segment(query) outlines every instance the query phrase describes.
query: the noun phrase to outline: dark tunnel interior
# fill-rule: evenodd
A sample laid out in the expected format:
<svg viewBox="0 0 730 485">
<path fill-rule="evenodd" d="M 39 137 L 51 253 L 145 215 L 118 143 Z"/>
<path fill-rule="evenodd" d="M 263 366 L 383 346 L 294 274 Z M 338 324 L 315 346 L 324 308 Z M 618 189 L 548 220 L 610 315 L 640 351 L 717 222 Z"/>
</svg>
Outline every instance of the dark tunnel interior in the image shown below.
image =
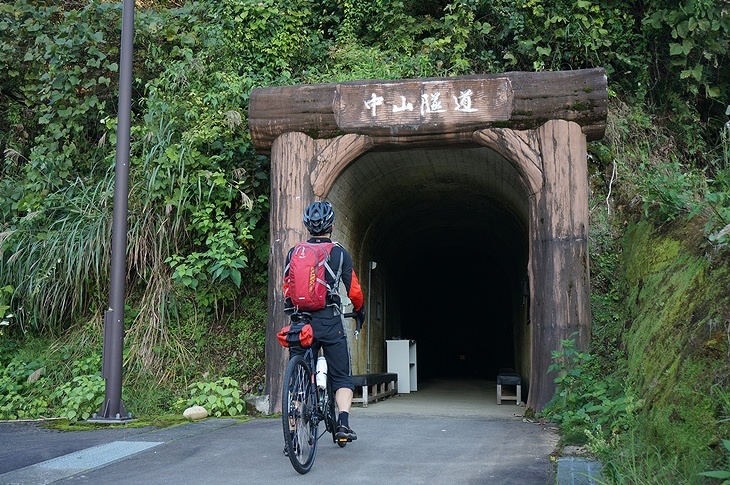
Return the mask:
<svg viewBox="0 0 730 485">
<path fill-rule="evenodd" d="M 452 244 L 423 248 L 413 253 L 405 263 L 395 290 L 401 302 L 401 330 L 403 335 L 418 342 L 418 353 L 424 356 L 419 363 L 419 379 L 426 380 L 433 378 L 495 378 L 500 367 L 515 367 L 514 340 L 511 299 L 507 277 L 494 258 L 473 246 L 460 245 L 458 240 Z"/>
<path fill-rule="evenodd" d="M 529 372 L 525 367 L 529 355 L 528 318 L 523 291 L 527 275 L 528 249 L 528 198 L 521 178 L 510 162 L 486 148 L 377 152 L 365 154 L 349 166 L 336 181 L 329 196 L 336 208 L 346 214 L 346 220 L 340 222 L 344 243 L 354 248 L 353 257 L 362 262 L 375 261 L 379 264 L 372 277 L 373 299 L 382 302 L 384 315 L 383 340 L 398 338 L 416 340 L 418 348 L 418 381 L 434 378 L 478 378 L 495 379 L 500 368 L 509 367 Z"/>
</svg>

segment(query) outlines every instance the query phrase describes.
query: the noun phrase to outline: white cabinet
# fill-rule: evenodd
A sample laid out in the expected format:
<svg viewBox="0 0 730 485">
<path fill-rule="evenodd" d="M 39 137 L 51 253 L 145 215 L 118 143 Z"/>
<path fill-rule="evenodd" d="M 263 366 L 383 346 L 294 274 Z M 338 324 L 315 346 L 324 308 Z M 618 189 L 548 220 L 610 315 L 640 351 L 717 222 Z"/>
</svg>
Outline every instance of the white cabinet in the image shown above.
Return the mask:
<svg viewBox="0 0 730 485">
<path fill-rule="evenodd" d="M 417 367 L 416 344 L 415 340 L 386 340 L 387 348 L 387 371 L 390 373 L 398 373 L 398 393 L 409 393 L 412 391 L 417 391 Z"/>
</svg>

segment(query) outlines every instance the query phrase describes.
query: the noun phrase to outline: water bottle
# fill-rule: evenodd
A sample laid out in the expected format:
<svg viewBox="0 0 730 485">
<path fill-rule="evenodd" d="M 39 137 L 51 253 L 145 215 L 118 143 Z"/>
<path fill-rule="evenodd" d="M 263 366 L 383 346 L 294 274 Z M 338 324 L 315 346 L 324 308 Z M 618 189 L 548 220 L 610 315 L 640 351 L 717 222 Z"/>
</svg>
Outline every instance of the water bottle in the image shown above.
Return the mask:
<svg viewBox="0 0 730 485">
<path fill-rule="evenodd" d="M 326 360 L 324 356 L 320 356 L 317 361 L 316 368 L 316 380 L 317 386 L 321 389 L 326 389 L 327 369 L 327 364 Z"/>
</svg>

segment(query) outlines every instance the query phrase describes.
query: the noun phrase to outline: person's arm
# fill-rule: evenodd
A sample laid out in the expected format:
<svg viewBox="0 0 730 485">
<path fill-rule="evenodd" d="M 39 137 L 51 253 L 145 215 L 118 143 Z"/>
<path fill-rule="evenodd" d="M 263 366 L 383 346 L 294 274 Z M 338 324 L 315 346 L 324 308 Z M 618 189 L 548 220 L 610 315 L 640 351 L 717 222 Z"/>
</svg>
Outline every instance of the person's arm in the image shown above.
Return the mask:
<svg viewBox="0 0 730 485">
<path fill-rule="evenodd" d="M 357 328 L 357 332 L 361 329 L 365 322 L 365 318 L 364 297 L 357 277 L 353 268 L 352 275 L 352 279 L 350 291 L 348 291 L 348 295 L 353 303 L 356 314 L 356 319 L 358 323 Z"/>
<path fill-rule="evenodd" d="M 353 269 L 351 273 L 351 280 L 350 285 L 348 289 L 348 298 L 352 301 L 354 309 L 358 313 L 363 310 L 364 302 L 364 296 L 354 269 Z"/>
<path fill-rule="evenodd" d="M 352 303 L 356 314 L 356 318 L 358 323 L 357 328 L 358 332 L 365 322 L 364 296 L 352 262 L 351 256 L 343 248 L 342 253 L 343 260 L 342 273 L 342 280 L 345 285 L 348 297 Z"/>
<path fill-rule="evenodd" d="M 348 252 L 341 248 L 342 259 L 342 275 L 341 277 L 346 289 L 348 298 L 351 300 L 355 311 L 359 313 L 363 310 L 364 300 L 364 296 L 356 274 L 353 265 L 351 257 Z"/>
</svg>

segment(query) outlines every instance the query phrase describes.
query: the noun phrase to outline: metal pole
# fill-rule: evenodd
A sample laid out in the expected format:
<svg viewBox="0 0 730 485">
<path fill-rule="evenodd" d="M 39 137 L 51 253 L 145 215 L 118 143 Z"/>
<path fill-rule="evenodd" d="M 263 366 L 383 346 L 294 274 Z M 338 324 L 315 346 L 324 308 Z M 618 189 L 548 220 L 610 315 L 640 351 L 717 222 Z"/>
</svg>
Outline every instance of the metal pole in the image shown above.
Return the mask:
<svg viewBox="0 0 730 485">
<path fill-rule="evenodd" d="M 119 82 L 118 120 L 115 174 L 115 183 L 112 236 L 111 273 L 109 309 L 105 312 L 102 375 L 106 381 L 105 388 L 105 400 L 98 414 L 93 416 L 95 421 L 116 421 L 132 419 L 125 409 L 121 398 L 124 327 L 124 312 L 128 218 L 128 192 L 131 116 L 132 70 L 134 27 L 134 0 L 124 0 L 123 4 Z"/>
<path fill-rule="evenodd" d="M 367 358 L 366 373 L 370 374 L 371 370 L 370 343 L 370 337 L 372 329 L 371 326 L 371 290 L 372 270 L 376 268 L 377 264 L 376 262 L 370 261 L 368 264 L 368 275 L 367 310 L 367 326 L 368 328 L 366 341 L 367 351 Z"/>
</svg>

